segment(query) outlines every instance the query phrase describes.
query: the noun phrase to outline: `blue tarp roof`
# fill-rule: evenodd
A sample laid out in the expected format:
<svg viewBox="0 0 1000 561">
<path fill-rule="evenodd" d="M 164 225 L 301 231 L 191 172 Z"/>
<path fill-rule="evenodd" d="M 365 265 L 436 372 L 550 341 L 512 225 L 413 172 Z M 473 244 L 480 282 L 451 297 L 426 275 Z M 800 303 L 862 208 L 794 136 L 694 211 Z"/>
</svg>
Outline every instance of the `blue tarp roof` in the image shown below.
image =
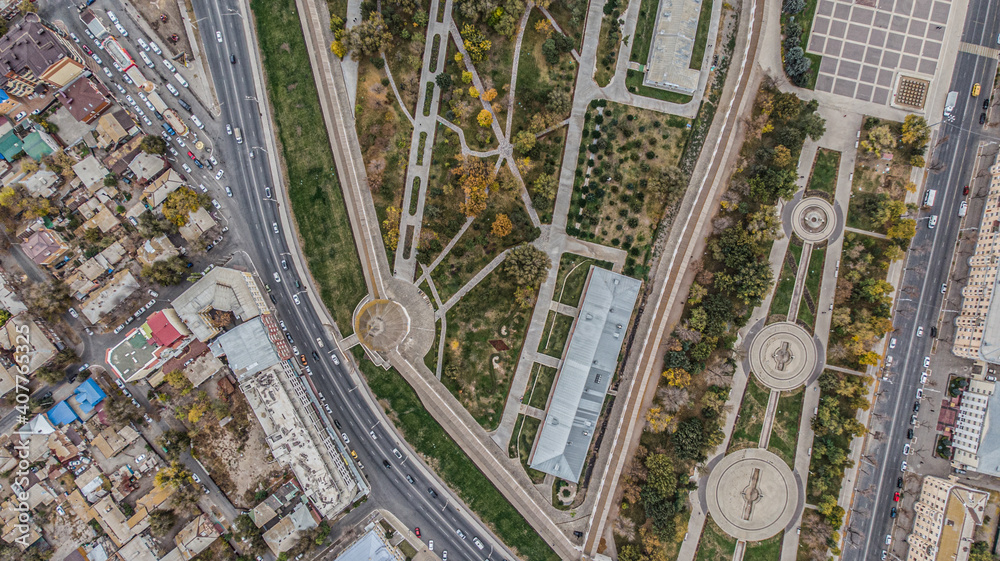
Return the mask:
<svg viewBox="0 0 1000 561">
<path fill-rule="evenodd" d="M 66 425 L 78 419 L 77 415 L 75 413 L 65 401 L 61 401 L 48 411 L 47 415 L 50 421 L 51 422 L 56 425 Z"/>
<path fill-rule="evenodd" d="M 92 378 L 87 380 L 78 386 L 75 391 L 75 397 L 80 407 L 81 411 L 85 414 L 89 413 L 92 409 L 106 397 L 106 394 Z"/>
</svg>

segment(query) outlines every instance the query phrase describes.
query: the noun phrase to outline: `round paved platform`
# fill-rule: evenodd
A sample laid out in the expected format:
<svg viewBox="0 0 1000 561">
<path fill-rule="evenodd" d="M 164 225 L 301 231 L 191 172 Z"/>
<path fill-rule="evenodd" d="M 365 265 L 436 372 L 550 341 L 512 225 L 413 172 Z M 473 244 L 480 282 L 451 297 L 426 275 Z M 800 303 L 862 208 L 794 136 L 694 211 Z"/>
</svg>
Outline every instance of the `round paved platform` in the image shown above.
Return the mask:
<svg viewBox="0 0 1000 561">
<path fill-rule="evenodd" d="M 818 243 L 829 239 L 834 233 L 837 223 L 837 219 L 832 205 L 824 199 L 817 197 L 809 197 L 801 200 L 792 210 L 791 222 L 794 233 L 804 241 L 812 243 Z"/>
<path fill-rule="evenodd" d="M 818 352 L 814 339 L 805 329 L 794 323 L 788 322 L 779 322 L 767 326 L 760 330 L 752 340 L 749 347 L 749 360 L 751 370 L 761 382 L 771 389 L 781 391 L 791 390 L 805 384 L 814 371 L 818 362 Z"/>
<path fill-rule="evenodd" d="M 782 459 L 765 449 L 751 448 L 735 452 L 722 459 L 712 470 L 708 477 L 707 492 L 708 509 L 714 520 L 723 531 L 738 539 L 749 541 L 758 541 L 774 536 L 789 524 L 802 498 L 792 472 Z"/>
<path fill-rule="evenodd" d="M 409 332 L 409 318 L 404 308 L 397 302 L 385 299 L 370 300 L 360 308 L 355 318 L 355 331 L 363 344 L 373 350 L 380 352 L 393 350 L 400 344 Z"/>
</svg>

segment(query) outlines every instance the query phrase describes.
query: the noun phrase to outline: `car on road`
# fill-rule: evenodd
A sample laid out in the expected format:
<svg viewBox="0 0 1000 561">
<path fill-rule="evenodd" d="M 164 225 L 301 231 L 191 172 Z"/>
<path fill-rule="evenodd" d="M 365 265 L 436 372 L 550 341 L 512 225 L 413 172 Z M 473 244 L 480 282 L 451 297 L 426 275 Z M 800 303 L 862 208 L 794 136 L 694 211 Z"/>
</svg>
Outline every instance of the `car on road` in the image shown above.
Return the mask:
<svg viewBox="0 0 1000 561">
<path fill-rule="evenodd" d="M 124 87 L 119 84 L 116 83 L 115 85 L 119 92 L 124 95 L 125 93 L 126 95 L 126 89 L 125 91 Z"/>
<path fill-rule="evenodd" d="M 120 388 L 123 389 L 125 388 L 125 384 L 124 383 L 121 379 L 116 377 L 115 380 L 116 385 Z"/>
<path fill-rule="evenodd" d="M 979 118 L 979 124 L 985 124 L 987 115 L 985 114 L 987 113 L 981 113 L 980 117 Z"/>
<path fill-rule="evenodd" d="M 281 281 L 279 274 L 276 272 L 273 273 L 273 278 L 274 278 L 276 283 L 280 283 Z"/>
<path fill-rule="evenodd" d="M 300 303 L 300 299 L 298 295 L 299 294 L 293 294 L 293 300 L 296 305 L 299 305 Z"/>
<path fill-rule="evenodd" d="M 369 434 L 373 440 L 378 440 L 378 438 L 376 434 L 372 429 L 371 431 L 370 429 Z"/>
<path fill-rule="evenodd" d="M 141 409 L 141 405 L 133 398 L 132 397 L 131 401 L 134 406 Z"/>
<path fill-rule="evenodd" d="M 410 484 L 415 484 L 415 480 L 413 478 L 410 474 L 406 474 L 405 476 L 407 480 Z"/>
<path fill-rule="evenodd" d="M 230 187 L 231 186 L 226 186 L 225 189 L 227 196 L 232 197 L 233 197 L 233 193 Z"/>
<path fill-rule="evenodd" d="M 281 265 L 283 270 L 287 270 L 288 269 L 287 264 L 287 260 L 283 259 L 282 258 Z"/>
<path fill-rule="evenodd" d="M 929 356 L 925 356 L 923 362 L 923 367 L 926 368 L 930 366 L 930 358 Z"/>
<path fill-rule="evenodd" d="M 920 408 L 920 404 L 918 400 L 917 402 L 914 402 L 913 409 L 914 412 L 918 412 Z"/>
<path fill-rule="evenodd" d="M 968 204 L 966 201 L 962 201 L 959 208 L 958 215 L 959 217 L 963 217 L 965 216 L 967 212 Z"/>
<path fill-rule="evenodd" d="M 173 85 L 168 83 L 166 87 L 170 93 L 176 97 L 179 96 L 179 92 Z"/>
<path fill-rule="evenodd" d="M 299 355 L 300 363 L 304 366 L 308 366 L 308 364 L 306 356 L 303 354 L 301 355 Z"/>
<path fill-rule="evenodd" d="M 203 130 L 205 128 L 204 125 L 200 119 L 195 115 L 191 115 L 191 120 L 198 128 Z"/>
<path fill-rule="evenodd" d="M 320 361 L 320 357 L 318 353 L 314 350 L 311 353 L 314 360 Z"/>
<path fill-rule="evenodd" d="M 215 208 L 220 209 L 221 209 L 221 205 L 216 199 L 212 199 L 212 203 Z"/>
<path fill-rule="evenodd" d="M 890 339 L 889 344 L 889 349 L 891 350 L 895 348 L 897 343 L 897 339 L 894 337 Z"/>
<path fill-rule="evenodd" d="M 143 417 L 146 423 L 150 425 L 154 424 L 153 423 L 152 417 L 151 419 L 148 414 L 144 414 Z"/>
<path fill-rule="evenodd" d="M 900 470 L 904 472 L 905 472 L 907 468 L 907 463 L 908 462 L 904 461 L 901 463 Z"/>
<path fill-rule="evenodd" d="M 193 170 L 192 169 L 187 163 L 183 163 L 182 166 L 182 167 L 186 173 L 192 173 Z"/>
<path fill-rule="evenodd" d="M 903 488 L 903 479 L 902 477 L 898 477 L 897 480 L 896 484 L 897 488 Z"/>
<path fill-rule="evenodd" d="M 280 328 L 284 331 L 288 331 L 287 330 L 286 326 L 283 320 L 280 320 L 279 323 Z"/>
<path fill-rule="evenodd" d="M 897 517 L 897 512 L 898 512 L 896 507 L 892 507 L 890 511 L 890 518 L 894 519 L 895 518 Z"/>
<path fill-rule="evenodd" d="M 110 10 L 107 10 L 107 14 L 109 19 L 114 23 L 119 23 L 119 20 L 114 12 Z"/>
<path fill-rule="evenodd" d="M 280 233 L 279 232 L 279 230 L 277 222 L 274 222 L 272 225 L 273 232 L 276 234 Z"/>
<path fill-rule="evenodd" d="M 922 337 L 924 331 L 923 327 L 918 327 L 916 334 L 917 337 Z"/>
<path fill-rule="evenodd" d="M 192 473 L 191 477 L 194 482 L 200 484 L 201 482 L 201 481 L 197 474 Z"/>
<path fill-rule="evenodd" d="M 474 536 L 472 540 L 478 549 L 482 550 L 484 549 L 484 545 L 482 541 L 477 537 Z"/>
<path fill-rule="evenodd" d="M 220 169 L 215 175 L 215 179 L 220 181 L 224 174 L 224 170 Z"/>
<path fill-rule="evenodd" d="M 79 318 L 79 314 L 78 313 L 74 308 L 70 307 L 69 306 L 68 310 L 70 314 L 73 318 Z"/>
<path fill-rule="evenodd" d="M 112 76 L 114 76 L 110 69 L 106 66 L 102 67 L 104 72 L 108 77 L 109 79 L 114 77 Z"/>
<path fill-rule="evenodd" d="M 340 363 L 339 359 L 336 354 L 337 353 L 331 353 L 331 358 L 333 361 L 335 365 L 340 365 Z"/>
<path fill-rule="evenodd" d="M 940 291 L 942 295 L 943 294 L 946 293 L 947 289 L 947 285 L 946 283 L 942 283 Z"/>
<path fill-rule="evenodd" d="M 154 42 L 150 40 L 149 45 L 150 49 L 155 53 L 162 56 L 163 53 L 159 46 Z"/>
<path fill-rule="evenodd" d="M 428 549 L 431 551 L 433 551 L 434 547 L 434 542 L 433 540 L 429 540 L 428 545 Z M 408 476 L 407 476 L 408 478 L 410 477 Z"/>
<path fill-rule="evenodd" d="M 893 499 L 894 502 L 899 502 L 901 497 L 901 496 L 900 492 L 896 491 L 894 494 Z"/>
<path fill-rule="evenodd" d="M 230 57 L 231 64 L 236 64 L 236 58 L 234 54 L 231 54 Z"/>
<path fill-rule="evenodd" d="M 95 53 L 94 52 L 91 56 L 95 62 L 99 65 L 103 65 L 103 62 L 99 56 Z"/>
<path fill-rule="evenodd" d="M 187 154 L 189 157 L 189 158 L 193 160 L 197 158 L 196 157 L 193 153 L 192 151 L 188 151 Z"/>
<path fill-rule="evenodd" d="M 341 437 L 345 444 L 349 444 L 350 443 L 350 439 L 347 434 L 346 432 L 342 432 Z"/>
<path fill-rule="evenodd" d="M 227 124 L 226 126 L 226 130 L 228 135 L 232 135 L 233 133 L 232 128 L 230 124 Z"/>
<path fill-rule="evenodd" d="M 126 29 L 119 23 L 115 23 L 115 27 L 122 36 L 128 37 L 128 33 Z"/>
<path fill-rule="evenodd" d="M 963 189 L 963 196 L 967 196 L 969 194 L 970 190 L 969 185 L 965 185 Z"/>
<path fill-rule="evenodd" d="M 221 31 L 216 31 L 216 36 L 217 42 L 222 43 L 223 41 Z"/>
<path fill-rule="evenodd" d="M 213 166 L 218 165 L 218 161 L 217 160 L 214 156 L 210 156 L 208 161 L 212 167 Z"/>
<path fill-rule="evenodd" d="M 199 187 L 202 192 L 207 193 L 208 191 L 207 187 L 203 184 L 199 184 Z"/>
<path fill-rule="evenodd" d="M 389 469 L 391 468 L 391 464 L 386 460 L 384 458 L 383 463 L 384 468 Z"/>
<path fill-rule="evenodd" d="M 911 425 L 915 425 L 917 421 L 917 415 L 915 414 L 911 415 L 911 416 L 909 424 Z"/>
<path fill-rule="evenodd" d="M 195 159 L 194 162 L 196 166 L 200 169 L 204 169 L 204 165 L 199 159 Z"/>
<path fill-rule="evenodd" d="M 83 44 L 83 49 L 84 51 L 88 56 L 93 54 L 93 52 L 88 46 L 84 45 Z"/>
<path fill-rule="evenodd" d="M 172 73 L 176 73 L 176 68 L 169 60 L 163 59 L 162 62 L 165 67 Z"/>
<path fill-rule="evenodd" d="M 75 34 L 71 32 L 70 35 L 71 38 L 74 42 L 79 44 L 80 43 L 80 39 Z"/>
<path fill-rule="evenodd" d="M 120 333 L 124 328 L 126 326 L 123 324 L 121 325 L 120 325 L 114 329 L 113 333 L 116 334 Z"/>
<path fill-rule="evenodd" d="M 265 198 L 267 199 L 271 199 L 272 197 L 271 191 L 269 188 L 265 187 Z"/>
<path fill-rule="evenodd" d="M 402 459 L 403 457 L 398 448 L 393 448 L 392 452 L 397 458 L 398 459 Z"/>
<path fill-rule="evenodd" d="M 138 44 L 143 50 L 148 52 L 150 49 L 149 45 L 146 42 L 143 38 L 140 37 L 135 40 Z"/>
<path fill-rule="evenodd" d="M 432 498 L 437 498 L 438 494 L 433 488 L 429 487 L 428 489 L 428 493 L 430 494 Z M 460 530 L 458 530 L 459 535 L 464 539 L 465 539 L 465 537 L 463 533 L 462 534 Z"/>
<path fill-rule="evenodd" d="M 180 147 L 186 147 L 186 144 L 182 138 L 178 137 L 175 140 Z"/>
<path fill-rule="evenodd" d="M 908 456 L 911 450 L 911 445 L 908 443 L 904 445 L 903 450 L 903 454 Z"/>
<path fill-rule="evenodd" d="M 928 378 L 928 374 L 927 372 L 923 372 L 921 373 L 920 382 L 921 384 L 925 384 Z"/>
<path fill-rule="evenodd" d="M 892 366 L 891 365 L 893 364 L 893 356 L 889 355 L 891 356 L 887 356 L 885 361 L 885 365 L 887 368 Z"/>
<path fill-rule="evenodd" d="M 456 533 L 461 539 L 465 540 L 466 538 L 466 534 L 460 529 L 456 529 Z"/>
<path fill-rule="evenodd" d="M 442 553 L 442 561 L 447 561 L 448 557 L 448 553 L 447 550 L 443 550 Z"/>
<path fill-rule="evenodd" d="M 419 538 L 421 535 L 420 529 L 419 527 L 415 527 L 414 530 L 415 535 Z"/>
</svg>

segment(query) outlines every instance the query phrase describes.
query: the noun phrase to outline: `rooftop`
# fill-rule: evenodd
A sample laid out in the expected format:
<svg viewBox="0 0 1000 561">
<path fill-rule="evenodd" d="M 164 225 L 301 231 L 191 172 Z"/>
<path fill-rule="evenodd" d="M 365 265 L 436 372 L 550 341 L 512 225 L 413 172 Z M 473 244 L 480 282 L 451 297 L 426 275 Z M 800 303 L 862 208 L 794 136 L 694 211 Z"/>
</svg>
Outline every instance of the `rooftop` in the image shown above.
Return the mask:
<svg viewBox="0 0 1000 561">
<path fill-rule="evenodd" d="M 574 322 L 562 364 L 556 378 L 544 419 L 530 458 L 530 467 L 573 482 L 579 480 L 611 380 L 614 376 L 624 338 L 641 285 L 641 281 L 607 270 L 591 266 L 577 318 Z"/>
<path fill-rule="evenodd" d="M 262 309 L 267 309 L 251 274 L 224 267 L 215 267 L 191 287 L 173 300 L 172 305 L 179 316 L 198 339 L 204 342 L 212 339 L 221 329 L 211 324 L 208 312 L 215 310 L 234 313 L 236 318 L 245 322 L 260 315 Z"/>
<path fill-rule="evenodd" d="M 110 312 L 131 295 L 140 288 L 140 284 L 127 268 L 117 273 L 100 291 L 88 298 L 81 308 L 81 313 L 93 324 L 99 323 L 104 315 Z"/>
<path fill-rule="evenodd" d="M 65 45 L 46 27 L 42 24 L 39 15 L 28 12 L 21 21 L 13 25 L 6 34 L 0 37 L 0 87 L 4 87 L 9 80 L 8 75 L 27 75 L 37 79 L 47 73 L 52 66 L 64 59 L 68 58 L 69 52 Z"/>
<path fill-rule="evenodd" d="M 656 16 L 657 20 L 646 69 L 645 81 L 653 85 L 691 95 L 697 90 L 701 72 L 690 68 L 691 58 L 701 10 L 701 0 L 660 0 Z"/>
<path fill-rule="evenodd" d="M 110 106 L 108 90 L 103 86 L 85 77 L 80 77 L 67 86 L 57 94 L 59 99 L 77 121 L 85 123 L 91 123 L 106 109 Z"/>
<path fill-rule="evenodd" d="M 34 233 L 20 245 L 25 254 L 37 264 L 42 265 L 50 264 L 69 248 L 62 240 L 58 233 L 46 228 L 42 228 Z"/>
<path fill-rule="evenodd" d="M 95 156 L 91 154 L 71 167 L 80 179 L 85 187 L 92 192 L 97 190 L 103 183 L 104 178 L 108 175 L 108 171 Z"/>
<path fill-rule="evenodd" d="M 388 543 L 381 532 L 381 527 L 377 524 L 338 556 L 335 561 L 399 561 L 402 557 L 399 551 Z"/>
<path fill-rule="evenodd" d="M 281 361 L 270 339 L 262 321 L 256 319 L 242 324 L 221 335 L 211 346 L 213 353 L 217 356 L 226 355 L 230 368 L 239 379 L 254 375 L 276 364 Z"/>
</svg>

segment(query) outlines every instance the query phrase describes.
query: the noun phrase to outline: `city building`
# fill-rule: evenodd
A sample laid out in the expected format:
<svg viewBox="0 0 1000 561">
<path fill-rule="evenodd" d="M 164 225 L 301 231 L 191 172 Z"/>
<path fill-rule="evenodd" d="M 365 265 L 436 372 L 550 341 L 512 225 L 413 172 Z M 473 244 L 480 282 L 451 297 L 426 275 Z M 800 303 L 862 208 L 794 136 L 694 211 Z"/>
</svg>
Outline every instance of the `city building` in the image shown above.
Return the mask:
<svg viewBox="0 0 1000 561">
<path fill-rule="evenodd" d="M 42 227 L 37 230 L 28 237 L 25 241 L 20 244 L 21 248 L 28 257 L 37 264 L 43 266 L 47 266 L 52 265 L 60 260 L 70 248 L 62 238 L 60 234 L 47 228 Z"/>
<path fill-rule="evenodd" d="M 25 97 L 38 92 L 41 86 L 46 85 L 61 89 L 82 73 L 85 67 L 82 59 L 69 42 L 45 26 L 37 14 L 28 12 L 24 15 L 23 19 L 13 25 L 0 40 L 0 87 L 6 94 L 17 97 Z"/>
<path fill-rule="evenodd" d="M 967 469 L 994 476 L 1000 476 L 1000 406 L 994 382 L 972 380 L 961 396 L 956 420 L 952 432 L 952 443 L 954 451 L 952 458 L 952 465 L 959 469 Z"/>
<path fill-rule="evenodd" d="M 114 309 L 140 288 L 140 284 L 128 269 L 123 269 L 117 273 L 105 284 L 103 288 L 92 295 L 81 305 L 80 313 L 89 320 L 91 324 L 98 324 L 103 317 Z"/>
<path fill-rule="evenodd" d="M 694 44 L 701 12 L 702 0 L 659 0 L 658 11 L 652 16 L 656 18 L 655 31 L 649 51 L 648 60 L 645 69 L 644 84 L 651 86 L 692 96 L 698 89 L 701 71 L 690 68 Z"/>
<path fill-rule="evenodd" d="M 966 283 L 962 290 L 962 303 L 960 313 L 955 320 L 956 331 L 952 352 L 957 356 L 1000 364 L 1000 299 L 993 300 L 998 280 L 997 272 L 1000 267 L 1000 153 L 992 166 L 989 170 L 991 177 L 982 217 L 979 224 L 977 242 L 973 255 L 968 259 L 969 267 Z"/>
<path fill-rule="evenodd" d="M 0 397 L 15 388 L 17 375 L 21 372 L 22 365 L 29 376 L 50 361 L 58 351 L 49 339 L 45 331 L 33 320 L 26 314 L 22 313 L 10 318 L 0 329 Z M 22 353 L 28 357 L 27 363 L 21 363 L 15 362 Z M 27 353 L 14 352 L 19 348 L 28 347 Z M 26 328 L 28 333 L 23 334 Z"/>
<path fill-rule="evenodd" d="M 982 524 L 989 496 L 988 492 L 969 487 L 958 485 L 956 481 L 926 476 L 922 484 L 920 496 L 914 507 L 915 517 L 911 533 L 906 538 L 909 544 L 906 561 L 967 561 L 976 526 Z"/>
<path fill-rule="evenodd" d="M 604 269 L 591 266 L 584 288 L 581 302 L 546 409 L 546 414 L 528 460 L 531 468 L 574 482 L 579 480 L 597 425 L 609 385 L 617 369 L 619 355 L 641 285 L 641 281 Z"/>
<path fill-rule="evenodd" d="M 389 543 L 381 524 L 375 523 L 369 525 L 365 533 L 336 557 L 335 561 L 402 561 L 406 558 L 399 549 Z"/>
<path fill-rule="evenodd" d="M 215 267 L 191 287 L 173 300 L 172 306 L 197 339 L 205 343 L 223 331 L 219 323 L 228 314 L 233 315 L 232 319 L 245 322 L 267 312 L 267 305 L 252 275 L 248 273 L 224 267 Z"/>
<path fill-rule="evenodd" d="M 167 308 L 150 315 L 146 322 L 128 332 L 122 341 L 107 351 L 106 360 L 112 371 L 123 380 L 131 382 L 145 377 L 158 369 L 167 361 L 182 354 L 185 348 L 193 339 L 191 332 L 173 309 Z"/>
<path fill-rule="evenodd" d="M 79 122 L 89 124 L 96 120 L 101 114 L 111 106 L 110 93 L 102 84 L 82 76 L 57 93 L 57 97 L 63 104 L 74 118 Z"/>
<path fill-rule="evenodd" d="M 314 528 L 318 525 L 318 515 L 312 512 L 306 502 L 298 502 L 292 511 L 263 533 L 264 541 L 275 556 L 292 548 L 297 542 L 302 532 Z"/>
</svg>

